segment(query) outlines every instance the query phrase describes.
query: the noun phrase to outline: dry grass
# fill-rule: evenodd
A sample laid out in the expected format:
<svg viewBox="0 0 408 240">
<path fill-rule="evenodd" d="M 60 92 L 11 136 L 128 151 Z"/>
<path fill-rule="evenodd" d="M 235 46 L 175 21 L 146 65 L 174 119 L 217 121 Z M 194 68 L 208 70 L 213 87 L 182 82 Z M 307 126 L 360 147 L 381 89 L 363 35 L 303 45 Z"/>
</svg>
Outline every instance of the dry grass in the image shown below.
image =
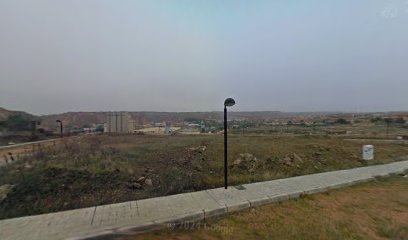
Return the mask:
<svg viewBox="0 0 408 240">
<path fill-rule="evenodd" d="M 391 162 L 408 156 L 408 149 L 406 145 L 402 145 L 387 143 L 375 143 L 375 160 L 369 162 L 361 161 L 362 145 L 372 143 L 368 140 L 359 142 L 358 143 L 346 141 L 338 138 L 322 137 L 284 137 L 262 136 L 239 136 L 235 135 L 230 137 L 229 144 L 229 160 L 230 166 L 243 153 L 250 153 L 258 160 L 252 174 L 247 168 L 234 167 L 230 171 L 230 181 L 232 185 L 237 184 L 262 181 L 274 179 L 308 174 L 320 172 L 337 170 Z M 222 171 L 223 167 L 223 144 L 221 138 L 216 141 L 211 142 L 205 155 L 208 172 L 214 174 L 207 174 L 204 180 L 206 186 L 214 187 L 222 185 L 223 179 Z M 290 162 L 282 161 L 286 158 L 290 158 Z"/>
<path fill-rule="evenodd" d="M 321 126 L 319 125 L 315 126 L 311 125 L 306 126 L 296 125 L 286 126 L 288 125 L 270 125 L 262 124 L 250 127 L 244 130 L 240 129 L 232 129 L 232 132 L 238 134 L 252 134 L 275 135 L 302 135 L 327 136 L 327 135 L 340 137 L 357 138 L 387 138 L 394 139 L 398 136 L 408 136 L 408 126 L 403 124 L 391 124 L 387 130 L 387 125 L 383 123 L 360 122 L 362 123 L 346 124 L 330 124 Z"/>
<path fill-rule="evenodd" d="M 185 240 L 194 239 L 326 239 L 408 239 L 408 178 L 394 177 L 394 178 L 329 192 L 306 197 L 281 203 L 273 204 L 229 215 L 225 217 L 199 223 L 189 226 L 182 226 L 176 229 L 156 232 L 129 238 L 127 240 L 150 239 L 161 239 Z"/>
<path fill-rule="evenodd" d="M 10 184 L 14 185 L 13 190 L 0 204 L 0 218 L 5 218 L 44 213 L 118 202 L 141 199 L 217 187 L 223 185 L 223 137 L 218 135 L 182 136 L 141 136 L 129 135 L 108 136 L 102 135 L 69 140 L 54 147 L 48 147 L 39 152 L 0 169 L 0 185 Z M 408 148 L 403 145 L 384 143 L 375 144 L 376 160 L 367 163 L 360 160 L 361 146 L 367 142 L 351 142 L 336 138 L 322 137 L 284 137 L 262 136 L 241 136 L 231 134 L 229 144 L 229 158 L 230 166 L 242 153 L 248 153 L 257 159 L 248 166 L 232 167 L 229 172 L 230 181 L 232 185 L 314 173 L 396 161 L 400 157 L 408 155 Z M 134 188 L 136 180 L 141 177 L 151 179 L 153 184 L 151 188 Z"/>
</svg>

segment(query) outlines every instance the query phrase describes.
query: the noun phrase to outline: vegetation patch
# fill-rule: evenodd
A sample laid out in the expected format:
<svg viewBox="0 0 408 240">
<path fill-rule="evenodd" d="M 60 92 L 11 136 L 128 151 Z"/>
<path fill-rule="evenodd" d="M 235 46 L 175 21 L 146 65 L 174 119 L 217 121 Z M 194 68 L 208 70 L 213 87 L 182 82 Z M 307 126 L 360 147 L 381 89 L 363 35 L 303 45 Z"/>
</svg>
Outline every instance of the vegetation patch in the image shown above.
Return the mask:
<svg viewBox="0 0 408 240">
<path fill-rule="evenodd" d="M 121 202 L 194 191 L 223 186 L 223 137 L 218 135 L 184 136 L 147 136 L 125 135 L 110 136 L 100 135 L 68 139 L 54 146 L 43 146 L 35 154 L 22 156 L 17 160 L 0 168 L 0 187 L 7 189 L 1 194 L 0 209 L 0 218 L 8 218 Z M 328 137 L 284 137 L 262 136 L 243 136 L 231 134 L 229 144 L 229 183 L 235 185 L 320 172 L 357 167 L 406 159 L 408 148 L 403 145 L 388 143 L 375 144 L 375 160 L 368 162 L 361 161 L 361 147 L 365 142 L 356 143 Z"/>
</svg>

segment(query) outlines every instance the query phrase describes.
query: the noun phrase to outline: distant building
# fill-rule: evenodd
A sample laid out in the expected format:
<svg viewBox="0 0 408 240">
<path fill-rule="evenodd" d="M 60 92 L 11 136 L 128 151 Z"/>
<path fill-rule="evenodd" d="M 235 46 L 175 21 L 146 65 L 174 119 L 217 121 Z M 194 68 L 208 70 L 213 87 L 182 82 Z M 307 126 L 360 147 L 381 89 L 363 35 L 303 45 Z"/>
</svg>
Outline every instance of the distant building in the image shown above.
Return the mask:
<svg viewBox="0 0 408 240">
<path fill-rule="evenodd" d="M 128 113 L 124 112 L 109 112 L 107 115 L 107 120 L 105 128 L 105 132 L 112 133 L 128 133 L 129 131 L 129 117 Z"/>
<path fill-rule="evenodd" d="M 189 123 L 186 125 L 190 128 L 199 128 L 200 126 L 200 124 L 193 123 Z"/>
<path fill-rule="evenodd" d="M 154 123 L 154 127 L 164 127 L 167 125 L 164 123 L 158 122 L 160 123 Z"/>
<path fill-rule="evenodd" d="M 133 133 L 137 128 L 137 124 L 135 120 L 129 120 L 128 123 L 128 131 L 129 133 Z"/>
</svg>

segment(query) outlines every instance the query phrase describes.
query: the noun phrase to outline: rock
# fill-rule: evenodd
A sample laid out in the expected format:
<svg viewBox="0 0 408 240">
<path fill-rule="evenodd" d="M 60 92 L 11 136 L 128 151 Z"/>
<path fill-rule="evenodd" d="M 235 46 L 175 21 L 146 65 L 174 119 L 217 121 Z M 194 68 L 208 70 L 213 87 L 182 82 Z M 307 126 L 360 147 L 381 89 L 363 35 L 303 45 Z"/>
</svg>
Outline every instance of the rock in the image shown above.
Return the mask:
<svg viewBox="0 0 408 240">
<path fill-rule="evenodd" d="M 31 169 L 33 166 L 27 163 L 23 166 L 27 169 Z"/>
<path fill-rule="evenodd" d="M 238 159 L 234 161 L 233 164 L 235 166 L 240 166 L 242 162 L 242 160 L 240 159 Z"/>
<path fill-rule="evenodd" d="M 248 153 L 242 153 L 244 154 L 240 154 L 240 158 L 244 160 L 245 161 L 253 161 L 255 160 L 256 162 L 256 159 L 252 154 Z"/>
<path fill-rule="evenodd" d="M 237 167 L 241 168 L 242 169 L 247 169 L 251 172 L 254 172 L 258 165 L 258 159 L 251 154 L 249 153 L 241 153 L 240 155 L 239 153 L 239 158 L 234 161 L 232 165 L 230 165 L 230 168 Z"/>
<path fill-rule="evenodd" d="M 287 156 L 283 158 L 282 161 L 284 164 L 289 165 L 292 163 L 292 159 L 289 157 Z"/>
<path fill-rule="evenodd" d="M 292 161 L 293 160 L 289 157 L 287 156 L 283 158 L 283 161 L 288 162 Z"/>
<path fill-rule="evenodd" d="M 293 153 L 293 155 L 294 159 L 295 159 L 301 163 L 303 163 L 303 159 L 295 153 Z"/>
<path fill-rule="evenodd" d="M 133 182 L 132 187 L 136 189 L 140 189 L 142 186 L 142 185 L 138 183 L 134 183 Z"/>
<path fill-rule="evenodd" d="M 145 182 L 144 181 L 146 187 L 153 187 L 153 184 L 151 179 L 146 179 Z"/>
<path fill-rule="evenodd" d="M 290 166 L 292 165 L 292 159 L 291 158 L 286 156 L 286 158 L 285 156 L 282 160 L 283 164 Z"/>
<path fill-rule="evenodd" d="M 312 154 L 312 155 L 316 157 L 319 157 L 323 154 L 320 152 L 316 152 Z"/>
<path fill-rule="evenodd" d="M 12 191 L 13 185 L 9 184 L 5 184 L 0 186 L 0 202 L 1 202 L 7 197 L 8 193 L 10 193 Z"/>
<path fill-rule="evenodd" d="M 136 182 L 140 183 L 145 181 L 146 178 L 145 177 L 141 177 L 137 179 Z"/>
<path fill-rule="evenodd" d="M 132 183 L 128 183 L 126 184 L 128 188 L 133 189 L 141 189 L 142 185 L 138 183 L 134 183 L 136 182 Z"/>
<path fill-rule="evenodd" d="M 196 147 L 192 147 L 188 149 L 191 151 L 195 151 L 199 153 L 203 153 L 206 149 L 208 147 L 204 146 L 200 146 Z"/>
</svg>

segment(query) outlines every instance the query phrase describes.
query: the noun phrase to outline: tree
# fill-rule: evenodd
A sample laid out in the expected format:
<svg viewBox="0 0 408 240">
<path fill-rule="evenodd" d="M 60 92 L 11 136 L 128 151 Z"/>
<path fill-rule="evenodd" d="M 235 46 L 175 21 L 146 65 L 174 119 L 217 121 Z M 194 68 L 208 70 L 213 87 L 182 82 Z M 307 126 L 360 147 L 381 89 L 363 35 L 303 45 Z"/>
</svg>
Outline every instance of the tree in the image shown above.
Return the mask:
<svg viewBox="0 0 408 240">
<path fill-rule="evenodd" d="M 100 124 L 102 125 L 99 125 L 97 126 L 95 131 L 98 132 L 104 132 L 104 125 Z"/>
<path fill-rule="evenodd" d="M 21 115 L 12 115 L 8 117 L 6 121 L 4 121 L 3 126 L 7 129 L 14 131 L 27 131 L 32 130 L 32 120 L 30 119 L 28 119 Z"/>
<path fill-rule="evenodd" d="M 340 118 L 336 120 L 335 123 L 340 124 L 350 124 L 350 122 L 345 119 L 341 118 Z"/>
<path fill-rule="evenodd" d="M 405 120 L 401 117 L 396 119 L 395 118 L 395 123 L 400 124 L 405 124 Z"/>
</svg>

